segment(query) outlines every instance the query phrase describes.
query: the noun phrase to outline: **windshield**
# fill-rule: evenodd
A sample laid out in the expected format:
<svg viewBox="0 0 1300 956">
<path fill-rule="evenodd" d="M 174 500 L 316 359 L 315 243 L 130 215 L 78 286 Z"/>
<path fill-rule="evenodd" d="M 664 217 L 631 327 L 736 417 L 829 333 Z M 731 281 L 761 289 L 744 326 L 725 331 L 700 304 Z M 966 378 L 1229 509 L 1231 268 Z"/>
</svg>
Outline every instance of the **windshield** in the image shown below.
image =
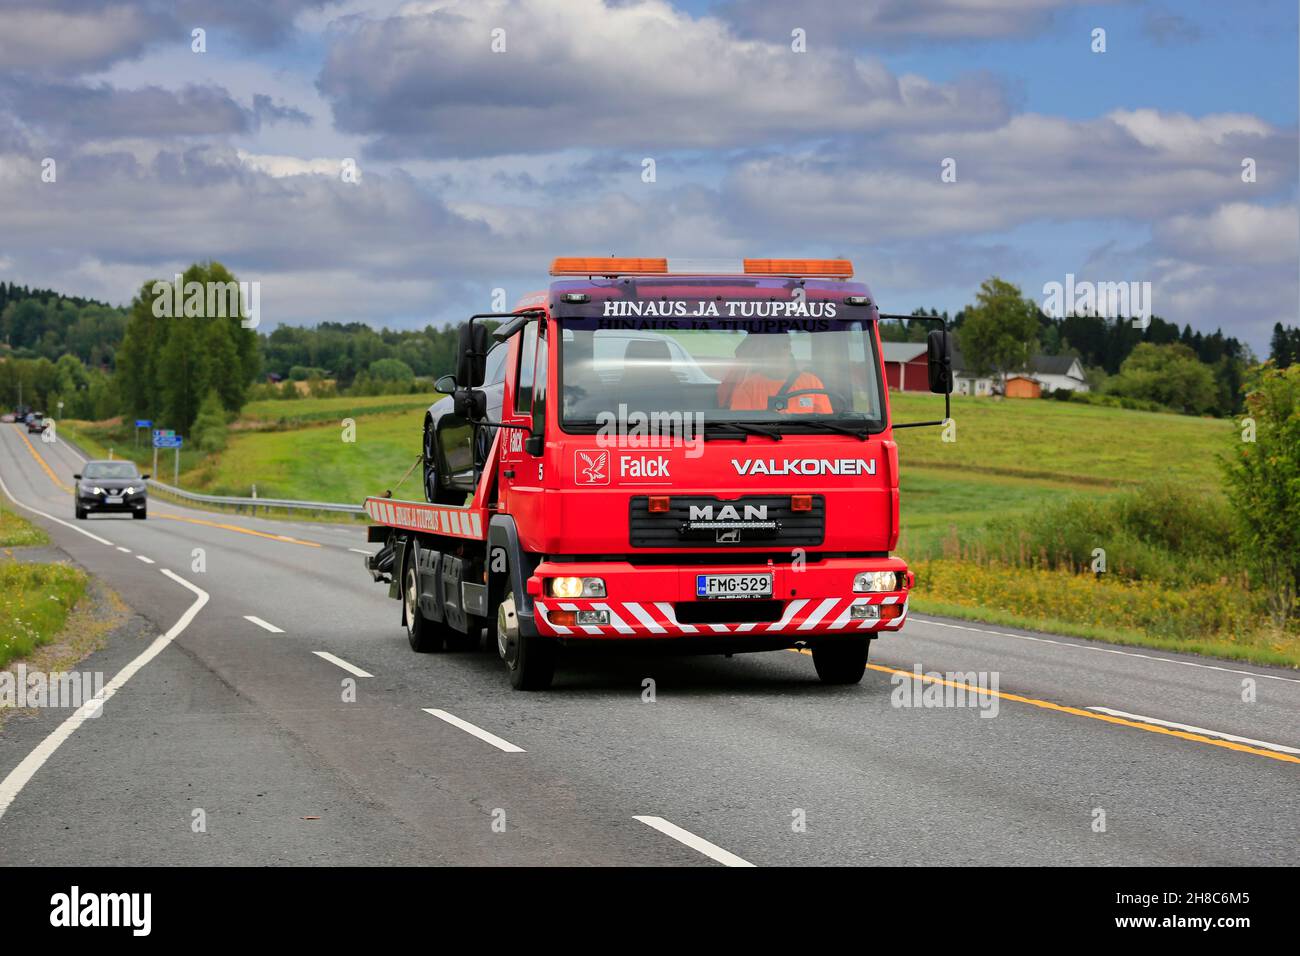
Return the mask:
<svg viewBox="0 0 1300 956">
<path fill-rule="evenodd" d="M 781 432 L 827 430 L 835 423 L 866 431 L 882 430 L 884 417 L 873 332 L 870 320 L 810 319 L 635 319 L 563 318 L 561 348 L 562 425 L 569 431 L 587 431 L 609 414 L 697 413 L 705 424 L 730 422 L 775 425 Z"/>
<path fill-rule="evenodd" d="M 113 462 L 91 462 L 86 465 L 83 472 L 83 477 L 90 479 L 126 479 L 138 477 L 137 469 L 133 463 L 127 462 L 111 461 Z"/>
</svg>

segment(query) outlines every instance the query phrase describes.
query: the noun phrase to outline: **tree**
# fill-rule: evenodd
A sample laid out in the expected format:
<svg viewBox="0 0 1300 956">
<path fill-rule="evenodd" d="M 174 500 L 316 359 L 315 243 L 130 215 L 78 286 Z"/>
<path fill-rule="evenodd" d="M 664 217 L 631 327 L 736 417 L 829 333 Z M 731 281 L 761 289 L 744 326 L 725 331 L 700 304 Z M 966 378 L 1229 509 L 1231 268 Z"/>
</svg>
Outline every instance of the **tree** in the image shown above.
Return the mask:
<svg viewBox="0 0 1300 956">
<path fill-rule="evenodd" d="M 193 437 L 201 451 L 209 454 L 223 450 L 226 444 L 227 436 L 226 418 L 222 400 L 217 390 L 214 388 L 209 390 L 200 407 L 193 426 Z"/>
<path fill-rule="evenodd" d="M 1214 408 L 1218 400 L 1218 391 L 1213 372 L 1210 367 L 1200 362 L 1192 349 L 1180 343 L 1157 345 L 1145 342 L 1138 345 L 1120 367 L 1120 373 L 1107 381 L 1106 392 L 1120 396 L 1155 402 L 1188 414 L 1202 414 Z"/>
<path fill-rule="evenodd" d="M 1037 337 L 1039 329 L 1039 311 L 1035 303 L 1023 297 L 1018 287 L 995 276 L 982 283 L 974 305 L 966 308 L 959 341 L 964 358 L 977 375 L 998 374 L 1004 385 L 1008 373 L 1024 369 L 1037 348 Z"/>
<path fill-rule="evenodd" d="M 1296 328 L 1285 327 L 1280 323 L 1275 323 L 1270 344 L 1270 358 L 1279 369 L 1285 369 L 1300 360 L 1300 327 Z"/>
<path fill-rule="evenodd" d="M 1255 427 L 1255 442 L 1242 441 L 1240 449 L 1226 458 L 1223 465 L 1230 503 L 1237 517 L 1245 553 L 1268 596 L 1270 613 L 1276 626 L 1284 627 L 1294 618 L 1300 589 L 1300 363 L 1283 370 L 1265 368 L 1254 391 L 1246 399 L 1247 412 Z"/>
<path fill-rule="evenodd" d="M 368 370 L 371 379 L 379 382 L 408 384 L 414 379 L 414 372 L 410 366 L 398 359 L 392 358 L 383 358 L 370 363 Z"/>
</svg>

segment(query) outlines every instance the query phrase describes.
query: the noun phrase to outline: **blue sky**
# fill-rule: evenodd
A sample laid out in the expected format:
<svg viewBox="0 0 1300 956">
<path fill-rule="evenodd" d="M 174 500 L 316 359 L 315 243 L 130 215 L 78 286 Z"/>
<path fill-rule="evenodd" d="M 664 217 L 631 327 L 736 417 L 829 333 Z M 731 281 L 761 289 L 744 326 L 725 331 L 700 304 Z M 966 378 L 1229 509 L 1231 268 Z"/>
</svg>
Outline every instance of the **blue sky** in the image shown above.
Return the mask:
<svg viewBox="0 0 1300 956">
<path fill-rule="evenodd" d="M 210 256 L 262 285 L 264 323 L 338 320 L 407 327 L 447 322 L 542 285 L 553 255 L 849 255 L 886 309 L 961 308 L 987 276 L 998 273 L 1033 296 L 1068 273 L 1097 281 L 1151 281 L 1156 314 L 1209 331 L 1218 326 L 1264 352 L 1273 321 L 1295 323 L 1300 295 L 1300 224 L 1297 220 L 1297 4 L 1260 0 L 1235 3 L 1047 0 L 732 0 L 722 3 L 613 0 L 8 0 L 0 9 L 0 266 L 0 277 L 125 303 L 146 280 Z M 41 160 L 58 161 L 58 181 L 41 183 Z M 207 30 L 207 52 L 191 52 L 192 28 Z M 1093 28 L 1106 29 L 1106 53 L 1090 51 Z M 940 182 L 943 159 L 956 160 L 957 182 Z M 806 32 L 806 52 L 790 49 L 793 29 Z M 505 30 L 506 50 L 489 49 L 492 30 Z M 355 183 L 339 176 L 347 159 L 361 171 Z M 1256 181 L 1242 182 L 1241 162 L 1254 161 Z M 657 166 L 653 183 L 641 177 L 646 158 Z"/>
</svg>

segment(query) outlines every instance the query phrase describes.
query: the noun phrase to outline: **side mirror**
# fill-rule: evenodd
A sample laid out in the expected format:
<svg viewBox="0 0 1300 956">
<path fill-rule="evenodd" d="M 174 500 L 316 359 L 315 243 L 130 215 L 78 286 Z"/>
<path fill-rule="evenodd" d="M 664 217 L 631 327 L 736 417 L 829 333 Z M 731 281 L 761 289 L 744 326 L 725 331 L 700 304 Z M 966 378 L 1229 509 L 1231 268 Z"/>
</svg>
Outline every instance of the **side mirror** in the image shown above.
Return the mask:
<svg viewBox="0 0 1300 956">
<path fill-rule="evenodd" d="M 460 327 L 458 342 L 458 363 L 455 379 L 461 385 L 470 389 L 481 385 L 484 377 L 488 338 L 486 327 L 481 324 L 471 321 Z"/>
<path fill-rule="evenodd" d="M 81 480 L 82 478 L 82 474 L 78 473 L 77 473 L 73 475 L 74 480 Z"/>
<path fill-rule="evenodd" d="M 151 475 L 146 473 L 141 475 L 141 479 L 145 481 L 149 480 L 151 476 L 149 476 Z"/>
<path fill-rule="evenodd" d="M 445 375 L 437 379 L 434 385 L 435 391 L 442 394 L 449 395 L 454 394 L 457 388 L 457 381 L 455 375 Z"/>
<path fill-rule="evenodd" d="M 927 337 L 927 364 L 929 389 L 932 393 L 949 394 L 953 391 L 953 377 L 950 339 L 947 330 L 932 330 Z"/>
<path fill-rule="evenodd" d="M 544 439 L 542 435 L 530 435 L 524 442 L 524 449 L 526 453 L 534 457 L 540 457 L 544 451 Z"/>
</svg>

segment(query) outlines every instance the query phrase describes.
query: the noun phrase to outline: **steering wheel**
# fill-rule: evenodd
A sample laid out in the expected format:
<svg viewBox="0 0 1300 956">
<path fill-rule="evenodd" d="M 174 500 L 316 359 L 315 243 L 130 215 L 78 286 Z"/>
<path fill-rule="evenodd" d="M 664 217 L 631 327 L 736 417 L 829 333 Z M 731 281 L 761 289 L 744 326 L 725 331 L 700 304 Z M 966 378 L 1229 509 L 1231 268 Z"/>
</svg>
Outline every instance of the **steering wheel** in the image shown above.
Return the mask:
<svg viewBox="0 0 1300 956">
<path fill-rule="evenodd" d="M 768 411 L 786 411 L 789 406 L 789 399 L 796 396 L 811 394 L 821 394 L 826 396 L 833 407 L 838 393 L 826 388 L 806 388 L 794 390 L 788 390 L 784 388 L 768 399 Z"/>
</svg>

